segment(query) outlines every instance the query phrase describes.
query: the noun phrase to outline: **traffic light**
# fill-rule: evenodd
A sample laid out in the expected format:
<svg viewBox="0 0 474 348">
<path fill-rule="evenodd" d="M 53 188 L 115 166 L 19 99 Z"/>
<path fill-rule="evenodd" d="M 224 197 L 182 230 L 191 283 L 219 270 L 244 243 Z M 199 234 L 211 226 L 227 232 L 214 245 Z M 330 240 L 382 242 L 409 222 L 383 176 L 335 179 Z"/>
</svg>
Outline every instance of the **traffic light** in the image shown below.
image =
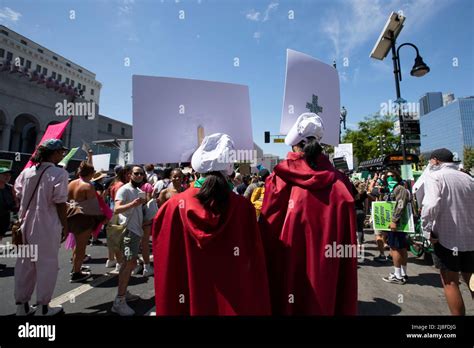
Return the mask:
<svg viewBox="0 0 474 348">
<path fill-rule="evenodd" d="M 270 143 L 270 133 L 269 131 L 265 131 L 264 134 L 264 143 Z"/>
</svg>

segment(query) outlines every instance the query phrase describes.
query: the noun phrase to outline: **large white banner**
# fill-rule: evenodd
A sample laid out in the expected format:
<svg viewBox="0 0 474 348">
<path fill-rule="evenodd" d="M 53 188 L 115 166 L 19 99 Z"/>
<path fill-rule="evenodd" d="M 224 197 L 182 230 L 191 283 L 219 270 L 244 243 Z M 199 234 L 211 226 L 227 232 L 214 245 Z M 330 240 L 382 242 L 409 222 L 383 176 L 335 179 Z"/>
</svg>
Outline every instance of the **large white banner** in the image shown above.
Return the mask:
<svg viewBox="0 0 474 348">
<path fill-rule="evenodd" d="M 187 79 L 133 75 L 133 157 L 135 163 L 167 163 L 190 162 L 191 156 L 198 147 L 204 136 L 216 133 L 226 133 L 233 139 L 236 150 L 253 150 L 253 143 L 248 86 L 218 82 Z"/>
<path fill-rule="evenodd" d="M 347 143 L 345 144 L 339 144 L 338 146 L 334 147 L 334 156 L 335 158 L 340 157 L 344 157 L 348 165 L 349 170 L 353 170 L 353 148 L 352 143 Z"/>
<path fill-rule="evenodd" d="M 297 51 L 287 49 L 286 83 L 285 84 L 284 99 L 280 130 L 281 134 L 287 134 L 299 115 L 305 112 L 315 112 L 323 119 L 325 131 L 321 142 L 335 146 L 339 144 L 340 110 L 340 100 L 339 77 L 336 69 L 332 66 L 324 63 L 312 57 Z"/>
<path fill-rule="evenodd" d="M 111 154 L 109 153 L 107 154 L 102 154 L 94 155 L 92 156 L 92 160 L 95 171 L 108 171 L 110 166 L 110 160 Z"/>
</svg>

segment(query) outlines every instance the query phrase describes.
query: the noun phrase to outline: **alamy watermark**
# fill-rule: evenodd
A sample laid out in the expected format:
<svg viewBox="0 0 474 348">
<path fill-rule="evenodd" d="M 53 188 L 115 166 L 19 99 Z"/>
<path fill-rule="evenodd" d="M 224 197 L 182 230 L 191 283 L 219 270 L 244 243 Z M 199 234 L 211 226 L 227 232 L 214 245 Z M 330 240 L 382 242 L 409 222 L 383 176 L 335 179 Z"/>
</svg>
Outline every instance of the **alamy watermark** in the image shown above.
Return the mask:
<svg viewBox="0 0 474 348">
<path fill-rule="evenodd" d="M 36 262 L 38 259 L 38 244 L 24 244 L 16 246 L 8 242 L 4 245 L 0 244 L 0 258 L 29 258 L 32 262 Z"/>
<path fill-rule="evenodd" d="M 67 100 L 63 100 L 63 103 L 59 102 L 55 104 L 55 112 L 56 116 L 81 116 L 86 117 L 90 120 L 94 119 L 96 115 L 96 103 L 91 101 L 92 102 L 68 102 Z"/>
<path fill-rule="evenodd" d="M 364 259 L 364 246 L 361 244 L 339 244 L 334 241 L 332 244 L 325 244 L 325 251 L 324 256 L 327 258 L 357 258 L 361 263 Z"/>
<path fill-rule="evenodd" d="M 419 115 L 420 111 L 420 102 L 405 102 L 399 103 L 395 101 L 389 100 L 388 102 L 384 102 L 380 104 L 380 115 L 398 115 L 399 112 L 405 115 Z"/>
<path fill-rule="evenodd" d="M 257 150 L 229 150 L 220 155 L 218 159 L 218 163 L 249 163 L 251 167 L 257 166 Z"/>
</svg>

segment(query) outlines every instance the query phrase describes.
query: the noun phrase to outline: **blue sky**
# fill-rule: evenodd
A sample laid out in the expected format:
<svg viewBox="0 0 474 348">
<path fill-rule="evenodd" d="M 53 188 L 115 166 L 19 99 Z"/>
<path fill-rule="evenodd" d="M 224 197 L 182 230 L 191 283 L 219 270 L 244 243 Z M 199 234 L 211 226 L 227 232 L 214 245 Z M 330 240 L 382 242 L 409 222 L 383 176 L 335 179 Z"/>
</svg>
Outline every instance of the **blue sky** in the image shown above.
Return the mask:
<svg viewBox="0 0 474 348">
<path fill-rule="evenodd" d="M 102 85 L 100 108 L 101 114 L 132 123 L 131 76 L 137 74 L 200 79 L 249 85 L 254 139 L 266 152 L 284 156 L 289 149 L 283 144 L 263 144 L 263 131 L 268 130 L 275 134 L 279 131 L 284 86 L 286 48 L 298 50 L 328 63 L 336 60 L 341 82 L 341 103 L 348 111 L 348 125 L 352 128 L 366 116 L 379 110 L 381 103 L 395 99 L 395 89 L 390 57 L 381 62 L 368 57 L 391 11 L 402 11 L 407 18 L 397 43 L 413 42 L 432 71 L 423 78 L 410 77 L 409 73 L 414 61 L 415 51 L 405 46 L 401 51 L 403 78 L 401 84 L 402 98 L 415 103 L 421 95 L 430 91 L 452 92 L 457 96 L 474 95 L 474 27 L 471 22 L 474 15 L 474 1 L 470 0 L 202 0 L 63 0 L 0 0 L 0 22 L 25 36 L 94 72 Z M 240 67 L 234 67 L 234 56 L 240 59 Z M 123 66 L 126 58 L 130 59 L 130 67 Z M 75 20 L 70 19 L 70 10 L 75 11 Z M 289 11 L 294 11 L 294 19 L 289 19 Z M 184 19 L 179 19 L 180 11 L 184 11 Z"/>
</svg>

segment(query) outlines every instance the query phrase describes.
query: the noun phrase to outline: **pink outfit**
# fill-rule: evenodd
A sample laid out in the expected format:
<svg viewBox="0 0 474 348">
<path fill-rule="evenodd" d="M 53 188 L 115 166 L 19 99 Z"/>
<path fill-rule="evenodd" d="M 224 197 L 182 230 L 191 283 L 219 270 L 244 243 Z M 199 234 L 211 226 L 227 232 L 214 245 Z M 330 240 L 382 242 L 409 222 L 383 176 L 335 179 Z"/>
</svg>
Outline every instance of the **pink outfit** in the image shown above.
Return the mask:
<svg viewBox="0 0 474 348">
<path fill-rule="evenodd" d="M 147 193 L 152 193 L 153 191 L 153 185 L 149 184 L 150 183 L 146 183 L 144 184 L 139 188 L 143 191 Z"/>
<path fill-rule="evenodd" d="M 17 303 L 24 303 L 30 300 L 36 284 L 37 303 L 45 305 L 51 301 L 55 286 L 59 269 L 58 260 L 58 253 L 61 241 L 62 227 L 55 204 L 67 202 L 68 174 L 65 170 L 45 161 L 38 169 L 34 166 L 24 170 L 15 181 L 15 191 L 17 196 L 21 201 L 19 214 L 22 215 L 35 188 L 39 176 L 42 171 L 46 169 L 33 199 L 24 217 L 22 228 L 24 244 L 32 244 L 37 246 L 37 261 L 33 262 L 32 258 L 18 258 L 15 267 L 15 298 Z"/>
</svg>

